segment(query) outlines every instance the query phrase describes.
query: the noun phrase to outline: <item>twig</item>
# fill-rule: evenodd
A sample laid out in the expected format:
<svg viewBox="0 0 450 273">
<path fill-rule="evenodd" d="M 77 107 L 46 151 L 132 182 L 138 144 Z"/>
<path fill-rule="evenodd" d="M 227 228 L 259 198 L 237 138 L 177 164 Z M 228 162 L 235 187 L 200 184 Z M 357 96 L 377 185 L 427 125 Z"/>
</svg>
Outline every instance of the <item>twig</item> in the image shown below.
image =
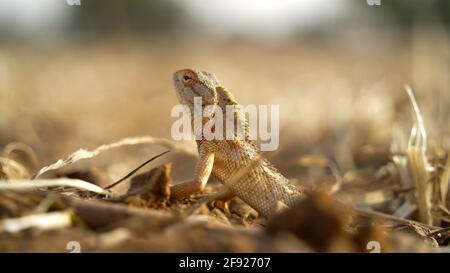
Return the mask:
<svg viewBox="0 0 450 273">
<path fill-rule="evenodd" d="M 96 200 L 86 200 L 78 199 L 68 196 L 60 196 L 61 201 L 67 206 L 71 208 L 77 216 L 78 216 L 87 224 L 92 227 L 98 227 L 114 223 L 134 216 L 139 217 L 149 217 L 149 219 L 160 220 L 168 219 L 173 216 L 168 213 L 151 209 L 143 209 L 131 207 L 121 204 L 116 204 L 104 201 Z"/>
<path fill-rule="evenodd" d="M 135 173 L 147 164 L 156 159 L 169 152 L 169 150 L 168 150 L 151 158 L 140 165 L 132 171 L 122 178 L 108 186 L 104 187 L 105 190 L 109 189 L 117 185 L 125 180 Z"/>
<path fill-rule="evenodd" d="M 366 210 L 358 208 L 353 208 L 354 212 L 359 215 L 369 217 L 380 218 L 388 221 L 392 221 L 404 224 L 411 225 L 416 225 L 427 228 L 432 230 L 441 229 L 441 227 L 430 225 L 412 220 L 401 218 L 391 215 L 386 214 L 379 212 Z"/>
</svg>

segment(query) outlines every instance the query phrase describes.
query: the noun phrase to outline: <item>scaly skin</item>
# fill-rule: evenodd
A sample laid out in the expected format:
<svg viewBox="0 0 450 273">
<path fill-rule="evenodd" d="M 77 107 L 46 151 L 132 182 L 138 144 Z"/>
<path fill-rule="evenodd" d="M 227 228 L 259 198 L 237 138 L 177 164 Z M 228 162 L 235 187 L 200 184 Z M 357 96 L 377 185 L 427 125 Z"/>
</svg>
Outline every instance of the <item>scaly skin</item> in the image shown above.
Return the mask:
<svg viewBox="0 0 450 273">
<path fill-rule="evenodd" d="M 291 207 L 303 194 L 301 190 L 288 182 L 288 180 L 273 167 L 268 160 L 262 159 L 234 183 L 228 183 L 238 171 L 254 163 L 255 158 L 259 157 L 260 151 L 253 142 L 248 139 L 248 126 L 245 117 L 241 112 L 236 112 L 235 117 L 235 122 L 240 123 L 245 129 L 243 139 L 236 138 L 232 140 L 197 140 L 199 155 L 199 160 L 196 167 L 194 180 L 185 182 L 172 186 L 171 190 L 173 198 L 181 198 L 186 197 L 204 188 L 211 174 L 218 178 L 229 190 L 218 197 L 218 199 L 228 199 L 236 195 L 253 208 L 262 216 L 268 217 L 282 206 Z M 213 74 L 206 72 L 190 69 L 186 69 L 174 72 L 173 78 L 178 98 L 182 104 L 187 105 L 193 114 L 193 102 L 195 96 L 202 98 L 203 107 L 210 105 L 221 108 L 225 114 L 225 105 L 237 106 L 238 104 L 230 92 L 224 88 Z M 226 118 L 224 114 L 224 129 Z M 203 124 L 209 119 L 203 119 Z"/>
</svg>

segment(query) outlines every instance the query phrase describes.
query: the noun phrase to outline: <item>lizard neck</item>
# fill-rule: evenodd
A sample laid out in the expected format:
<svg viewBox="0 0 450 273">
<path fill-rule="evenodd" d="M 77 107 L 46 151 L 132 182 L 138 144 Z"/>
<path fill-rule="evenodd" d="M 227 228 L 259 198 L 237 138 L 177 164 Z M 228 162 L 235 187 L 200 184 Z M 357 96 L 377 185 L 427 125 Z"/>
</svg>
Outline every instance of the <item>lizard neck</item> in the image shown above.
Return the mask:
<svg viewBox="0 0 450 273">
<path fill-rule="evenodd" d="M 249 141 L 249 134 L 248 123 L 244 113 L 232 94 L 224 87 L 219 86 L 216 87 L 217 97 L 217 103 L 215 106 L 214 110 L 205 117 L 201 116 L 201 122 L 196 122 L 195 118 L 200 119 L 199 115 L 204 113 L 194 113 L 194 108 L 190 109 L 192 114 L 191 125 L 198 141 L 207 141 L 204 135 L 205 130 L 208 132 L 213 132 L 218 134 L 216 135 L 221 135 L 223 140 L 240 140 Z M 219 126 L 215 126 L 218 118 L 220 119 L 222 130 L 221 132 L 216 132 L 216 130 L 220 130 Z M 202 112 L 206 110 L 203 105 Z M 220 111 L 220 116 L 215 112 Z M 219 140 L 215 136 L 213 140 Z"/>
<path fill-rule="evenodd" d="M 249 133 L 248 122 L 243 111 L 242 111 L 241 107 L 232 94 L 229 90 L 219 85 L 216 89 L 218 100 L 218 105 L 222 110 L 223 116 L 224 132 L 226 129 L 226 124 L 229 117 L 227 117 L 226 111 L 229 111 L 231 108 L 233 112 L 231 116 L 235 128 L 234 132 L 234 136 L 244 140 L 249 140 Z M 236 131 L 236 127 L 240 129 L 240 131 Z M 242 135 L 238 135 L 239 132 Z"/>
</svg>

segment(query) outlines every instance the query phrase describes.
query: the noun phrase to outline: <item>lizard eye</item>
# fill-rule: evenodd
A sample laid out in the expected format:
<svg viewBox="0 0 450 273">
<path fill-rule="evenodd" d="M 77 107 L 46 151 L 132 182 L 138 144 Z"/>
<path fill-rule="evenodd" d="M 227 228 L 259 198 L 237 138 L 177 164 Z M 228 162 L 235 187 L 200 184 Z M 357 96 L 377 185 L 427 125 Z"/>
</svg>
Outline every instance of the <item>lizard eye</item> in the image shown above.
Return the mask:
<svg viewBox="0 0 450 273">
<path fill-rule="evenodd" d="M 183 81 L 184 84 L 186 85 L 190 85 L 194 84 L 196 79 L 197 79 L 195 75 L 195 74 L 191 73 L 193 72 L 188 71 L 184 73 L 182 77 Z"/>
</svg>

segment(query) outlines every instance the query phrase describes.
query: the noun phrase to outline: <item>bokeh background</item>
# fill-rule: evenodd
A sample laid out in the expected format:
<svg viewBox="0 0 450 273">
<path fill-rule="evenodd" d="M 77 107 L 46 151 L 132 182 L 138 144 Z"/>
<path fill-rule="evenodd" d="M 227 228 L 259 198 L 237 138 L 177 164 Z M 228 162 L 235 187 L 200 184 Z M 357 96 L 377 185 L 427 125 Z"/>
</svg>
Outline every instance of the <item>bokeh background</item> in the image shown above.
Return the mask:
<svg viewBox="0 0 450 273">
<path fill-rule="evenodd" d="M 408 136 L 412 123 L 411 106 L 403 87 L 407 83 L 414 89 L 423 114 L 431 142 L 448 148 L 450 144 L 449 39 L 450 1 L 381 0 L 381 6 L 369 6 L 366 1 L 294 0 L 214 0 L 136 0 L 81 0 L 81 6 L 70 6 L 63 0 L 1 0 L 0 5 L 0 147 L 14 141 L 25 142 L 35 149 L 44 166 L 80 148 L 91 148 L 127 137 L 141 135 L 170 138 L 171 117 L 170 110 L 177 101 L 171 82 L 171 72 L 181 68 L 198 68 L 215 73 L 241 104 L 279 104 L 281 113 L 280 149 L 272 161 L 289 177 L 312 177 L 315 173 L 298 166 L 298 158 L 307 155 L 323 156 L 334 162 L 341 173 L 356 168 L 376 168 L 387 160 L 394 132 Z M 88 162 L 102 168 L 116 167 L 110 173 L 115 179 L 152 156 L 154 147 L 125 148 Z M 194 159 L 183 162 L 187 170 L 179 176 L 191 176 Z"/>
</svg>

